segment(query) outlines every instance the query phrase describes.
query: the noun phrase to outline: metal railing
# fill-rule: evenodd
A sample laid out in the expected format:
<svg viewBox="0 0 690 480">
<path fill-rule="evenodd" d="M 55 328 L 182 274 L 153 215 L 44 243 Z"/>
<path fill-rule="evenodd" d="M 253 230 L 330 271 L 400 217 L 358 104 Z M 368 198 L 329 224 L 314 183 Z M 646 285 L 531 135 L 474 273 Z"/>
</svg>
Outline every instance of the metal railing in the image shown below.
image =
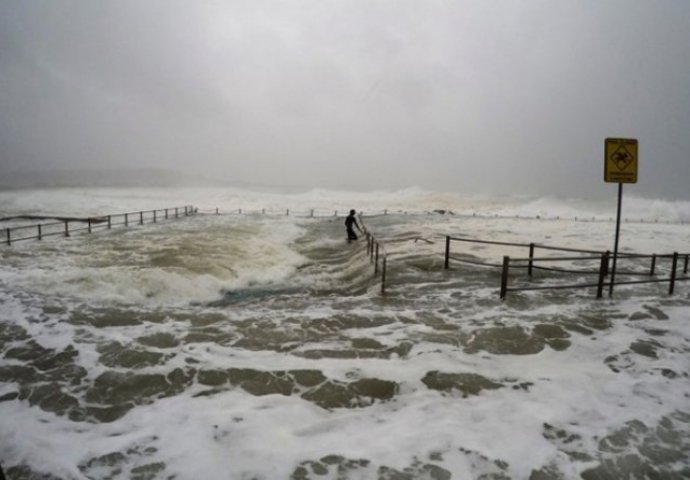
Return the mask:
<svg viewBox="0 0 690 480">
<path fill-rule="evenodd" d="M 367 228 L 360 214 L 359 218 L 362 228 L 367 240 L 367 254 L 371 262 L 374 266 L 374 277 L 381 275 L 381 279 L 380 294 L 385 295 L 386 291 L 387 269 L 387 254 L 383 245 Z"/>
<path fill-rule="evenodd" d="M 70 237 L 73 233 L 86 232 L 91 233 L 97 229 L 110 229 L 117 226 L 127 226 L 135 224 L 156 223 L 160 220 L 165 220 L 189 216 L 194 214 L 198 211 L 192 205 L 161 209 L 84 217 L 67 217 L 19 216 L 13 217 L 9 219 L 27 219 L 31 220 L 42 219 L 55 219 L 55 222 L 43 223 L 4 228 L 5 234 L 3 244 L 9 246 L 16 242 L 30 240 L 41 240 L 46 237 L 57 236 Z"/>
<path fill-rule="evenodd" d="M 617 281 L 613 283 L 605 281 L 610 271 L 611 253 L 593 250 L 554 246 L 531 243 L 527 244 L 523 243 L 493 241 L 446 236 L 444 269 L 449 269 L 451 260 L 468 264 L 491 267 L 500 267 L 502 272 L 499 295 L 501 299 L 505 299 L 508 292 L 515 291 L 590 288 L 596 287 L 597 298 L 602 298 L 604 286 L 609 286 L 611 295 L 614 285 L 625 285 L 655 283 L 669 283 L 669 295 L 673 295 L 676 282 L 690 280 L 690 277 L 679 278 L 677 275 L 679 260 L 683 258 L 683 273 L 687 274 L 690 254 L 680 254 L 676 252 L 669 254 L 644 254 L 618 253 L 618 259 L 625 261 L 637 261 L 646 259 L 650 260 L 649 268 L 643 271 L 618 271 L 616 275 L 627 276 L 641 276 L 652 277 L 656 275 L 657 259 L 671 259 L 671 269 L 668 277 L 650 279 Z M 501 264 L 482 262 L 452 256 L 450 249 L 452 241 L 505 246 L 530 249 L 528 257 L 520 258 L 504 256 Z M 512 287 L 508 286 L 510 268 L 526 269 L 530 278 L 535 270 L 541 270 L 568 274 L 589 275 L 597 275 L 597 283 L 587 283 Z M 598 261 L 598 268 L 590 270 L 546 267 L 543 263 L 574 262 L 580 262 L 584 263 Z M 534 252 L 538 249 L 583 254 L 578 256 L 564 256 L 536 257 Z M 537 261 L 543 265 L 536 265 Z"/>
</svg>

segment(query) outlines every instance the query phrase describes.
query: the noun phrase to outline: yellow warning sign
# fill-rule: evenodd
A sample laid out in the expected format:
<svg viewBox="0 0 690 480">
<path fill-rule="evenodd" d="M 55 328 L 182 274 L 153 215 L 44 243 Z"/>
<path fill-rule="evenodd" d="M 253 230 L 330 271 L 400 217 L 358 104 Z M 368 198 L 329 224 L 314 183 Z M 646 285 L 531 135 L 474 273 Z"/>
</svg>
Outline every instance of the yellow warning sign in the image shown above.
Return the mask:
<svg viewBox="0 0 690 480">
<path fill-rule="evenodd" d="M 638 143 L 637 139 L 606 138 L 605 143 L 605 167 L 604 178 L 605 182 L 616 183 L 637 183 L 638 147 Z"/>
</svg>

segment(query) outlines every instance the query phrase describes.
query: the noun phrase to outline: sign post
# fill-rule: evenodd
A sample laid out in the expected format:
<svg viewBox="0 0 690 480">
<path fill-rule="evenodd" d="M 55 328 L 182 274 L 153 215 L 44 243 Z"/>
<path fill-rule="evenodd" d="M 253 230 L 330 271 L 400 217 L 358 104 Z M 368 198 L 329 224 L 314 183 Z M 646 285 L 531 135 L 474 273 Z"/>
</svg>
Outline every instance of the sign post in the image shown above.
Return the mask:
<svg viewBox="0 0 690 480">
<path fill-rule="evenodd" d="M 608 183 L 618 183 L 618 195 L 617 212 L 613 259 L 609 289 L 609 296 L 612 296 L 614 285 L 618 252 L 621 210 L 622 203 L 623 183 L 637 183 L 638 143 L 637 139 L 609 138 L 605 139 L 605 162 L 604 181 Z"/>
</svg>

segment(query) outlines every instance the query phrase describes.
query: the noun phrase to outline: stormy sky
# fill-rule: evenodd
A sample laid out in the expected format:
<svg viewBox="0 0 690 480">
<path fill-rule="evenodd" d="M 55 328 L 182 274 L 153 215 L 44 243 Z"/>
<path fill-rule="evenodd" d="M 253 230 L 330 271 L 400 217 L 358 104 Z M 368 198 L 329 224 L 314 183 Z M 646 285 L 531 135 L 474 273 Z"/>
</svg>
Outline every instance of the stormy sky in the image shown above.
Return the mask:
<svg viewBox="0 0 690 480">
<path fill-rule="evenodd" d="M 0 177 L 19 172 L 49 172 L 68 169 L 168 168 L 215 179 L 271 185 L 360 189 L 417 187 L 458 192 L 602 195 L 616 188 L 603 182 L 605 137 L 637 137 L 640 147 L 639 184 L 625 188 L 639 195 L 690 199 L 690 2 L 683 0 L 495 0 L 206 0 L 0 0 Z"/>
</svg>

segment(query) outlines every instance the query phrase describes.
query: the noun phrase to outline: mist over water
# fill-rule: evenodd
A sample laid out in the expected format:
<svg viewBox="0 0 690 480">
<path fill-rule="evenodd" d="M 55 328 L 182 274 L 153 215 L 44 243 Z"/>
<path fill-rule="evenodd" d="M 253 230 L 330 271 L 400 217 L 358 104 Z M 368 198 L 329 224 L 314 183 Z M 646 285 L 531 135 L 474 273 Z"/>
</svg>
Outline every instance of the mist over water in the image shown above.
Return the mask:
<svg viewBox="0 0 690 480">
<path fill-rule="evenodd" d="M 453 262 L 450 270 L 443 270 L 445 235 L 600 250 L 612 249 L 615 203 L 553 198 L 491 198 L 413 190 L 385 192 L 309 191 L 287 193 L 230 189 L 69 189 L 0 192 L 0 214 L 98 215 L 193 204 L 200 214 L 179 219 L 0 247 L 0 461 L 9 478 L 288 479 L 445 479 L 686 478 L 690 473 L 690 382 L 690 283 L 678 282 L 674 296 L 667 295 L 668 283 L 618 287 L 612 299 L 595 300 L 595 289 L 512 292 L 504 303 L 499 300 L 499 270 Z M 690 209 L 688 203 L 626 198 L 621 243 L 623 251 L 647 253 L 688 252 Z M 383 297 L 363 240 L 347 245 L 342 217 L 351 207 L 364 212 L 363 223 L 384 245 L 388 263 L 386 293 Z M 524 249 L 453 242 L 453 255 L 469 260 L 500 264 L 501 256 L 526 257 Z M 592 282 L 591 276 L 540 272 L 531 280 L 516 270 L 510 285 Z M 658 277 L 668 276 L 670 263 L 659 258 Z M 643 270 L 648 265 L 634 262 L 624 268 Z M 576 261 L 570 266 L 588 269 L 592 264 Z"/>
</svg>

